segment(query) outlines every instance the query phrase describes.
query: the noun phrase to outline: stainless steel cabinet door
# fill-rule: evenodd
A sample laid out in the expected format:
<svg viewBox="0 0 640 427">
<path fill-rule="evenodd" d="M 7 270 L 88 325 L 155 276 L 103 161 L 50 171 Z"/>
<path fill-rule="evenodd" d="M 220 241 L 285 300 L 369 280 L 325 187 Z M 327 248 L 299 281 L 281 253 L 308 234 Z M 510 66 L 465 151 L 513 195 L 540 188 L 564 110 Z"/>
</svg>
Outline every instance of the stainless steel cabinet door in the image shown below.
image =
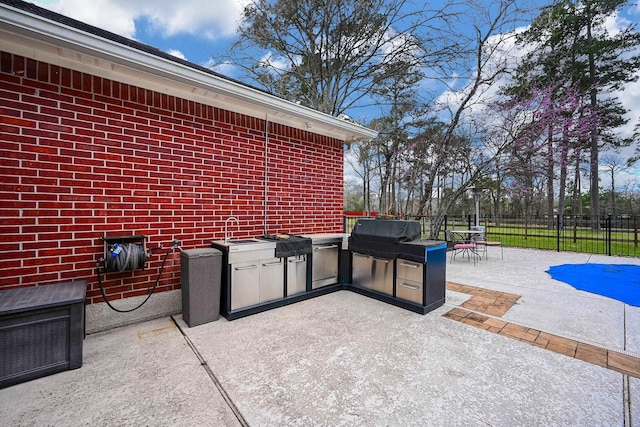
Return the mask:
<svg viewBox="0 0 640 427">
<path fill-rule="evenodd" d="M 258 261 L 251 261 L 232 264 L 231 281 L 231 310 L 235 310 L 241 308 L 257 304 L 261 301 L 259 292 L 260 286 L 260 270 Z"/>
<path fill-rule="evenodd" d="M 306 256 L 301 256 L 288 258 L 287 267 L 287 294 L 288 296 L 304 292 L 306 291 L 307 265 Z"/>
<path fill-rule="evenodd" d="M 372 280 L 372 269 L 373 257 L 369 255 L 366 255 L 354 252 L 352 255 L 352 284 L 357 285 L 364 287 L 370 288 Z"/>
<path fill-rule="evenodd" d="M 394 264 L 393 260 L 373 257 L 372 279 L 371 289 L 380 292 L 391 295 L 393 294 L 393 269 Z"/>
<path fill-rule="evenodd" d="M 328 244 L 324 245 L 313 245 L 312 287 L 326 286 L 327 285 L 337 283 L 338 269 L 338 244 Z"/>
<path fill-rule="evenodd" d="M 259 302 L 265 302 L 277 299 L 283 298 L 284 294 L 284 264 L 282 258 L 273 258 L 273 259 L 260 260 L 260 275 L 259 298 Z"/>
</svg>

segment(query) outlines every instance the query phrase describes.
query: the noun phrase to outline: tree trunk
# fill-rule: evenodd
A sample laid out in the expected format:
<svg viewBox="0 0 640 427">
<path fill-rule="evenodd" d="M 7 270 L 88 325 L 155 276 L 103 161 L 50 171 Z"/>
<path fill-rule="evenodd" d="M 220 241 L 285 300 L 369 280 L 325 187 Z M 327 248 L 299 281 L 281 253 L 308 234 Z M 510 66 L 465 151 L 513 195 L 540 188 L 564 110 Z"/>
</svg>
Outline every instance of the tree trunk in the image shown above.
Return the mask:
<svg viewBox="0 0 640 427">
<path fill-rule="evenodd" d="M 365 193 L 364 196 L 366 201 L 365 204 L 365 211 L 367 216 L 369 216 L 371 211 L 370 196 L 370 170 L 368 166 L 367 165 L 366 172 L 366 178 L 364 184 L 364 189 Z"/>
<path fill-rule="evenodd" d="M 559 223 L 559 228 L 562 229 L 564 225 L 564 219 L 565 197 L 566 190 L 567 168 L 567 164 L 568 148 L 564 145 L 562 149 L 561 159 L 561 163 L 559 183 L 558 207 Z"/>
<path fill-rule="evenodd" d="M 559 229 L 563 229 L 566 186 L 568 154 L 569 148 L 568 125 L 566 121 L 563 127 L 562 146 L 561 145 L 560 165 L 559 190 L 558 201 Z"/>
<path fill-rule="evenodd" d="M 611 169 L 611 198 L 612 210 L 612 214 L 615 218 L 616 213 L 615 196 L 615 170 L 613 166 Z"/>
<path fill-rule="evenodd" d="M 593 119 L 590 134 L 590 169 L 591 223 L 592 230 L 599 230 L 600 226 L 599 219 L 600 213 L 598 168 L 599 158 L 598 135 L 597 120 Z M 595 115 L 597 110 L 597 91 L 595 87 L 596 77 L 596 70 L 593 49 L 591 48 L 588 55 L 589 69 L 589 80 L 592 85 L 590 92 L 590 103 L 592 114 Z M 586 1 L 587 25 L 587 42 L 590 47 L 593 47 L 592 28 L 591 0 Z"/>
<path fill-rule="evenodd" d="M 583 214 L 583 208 L 581 192 L 581 175 L 579 167 L 579 159 L 578 157 L 577 164 L 577 186 L 578 202 L 579 200 L 578 207 L 578 213 L 582 218 Z"/>
<path fill-rule="evenodd" d="M 551 230 L 554 226 L 554 220 L 553 222 L 555 197 L 554 192 L 554 159 L 553 136 L 553 125 L 549 123 L 548 129 L 547 152 L 547 203 L 548 227 Z"/>
<path fill-rule="evenodd" d="M 396 166 L 397 162 L 393 161 L 395 162 L 390 162 L 391 171 L 390 176 L 390 191 L 391 189 L 390 199 L 389 214 L 394 215 L 398 214 L 399 201 L 397 197 L 398 193 L 396 191 Z"/>
<path fill-rule="evenodd" d="M 494 219 L 495 225 L 499 227 L 501 222 L 501 193 L 502 181 L 500 165 L 499 161 L 496 161 L 496 192 L 495 211 L 495 215 Z"/>
</svg>

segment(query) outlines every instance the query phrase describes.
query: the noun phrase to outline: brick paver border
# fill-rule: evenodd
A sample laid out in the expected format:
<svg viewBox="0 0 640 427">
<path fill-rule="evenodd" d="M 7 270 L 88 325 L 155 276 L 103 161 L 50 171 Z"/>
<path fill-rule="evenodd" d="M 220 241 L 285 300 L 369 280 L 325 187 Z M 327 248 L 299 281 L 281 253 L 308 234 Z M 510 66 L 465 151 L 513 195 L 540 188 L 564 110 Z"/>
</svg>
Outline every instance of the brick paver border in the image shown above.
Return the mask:
<svg viewBox="0 0 640 427">
<path fill-rule="evenodd" d="M 495 318 L 503 316 L 519 299 L 519 295 L 488 290 L 477 287 L 447 282 L 447 290 L 470 294 L 472 297 L 459 307 L 453 309 L 442 316 L 457 321 L 552 351 L 628 375 L 633 377 L 640 378 L 640 358 L 555 335 L 531 328 L 511 323 Z M 486 316 L 479 313 L 484 313 L 495 317 Z"/>
</svg>

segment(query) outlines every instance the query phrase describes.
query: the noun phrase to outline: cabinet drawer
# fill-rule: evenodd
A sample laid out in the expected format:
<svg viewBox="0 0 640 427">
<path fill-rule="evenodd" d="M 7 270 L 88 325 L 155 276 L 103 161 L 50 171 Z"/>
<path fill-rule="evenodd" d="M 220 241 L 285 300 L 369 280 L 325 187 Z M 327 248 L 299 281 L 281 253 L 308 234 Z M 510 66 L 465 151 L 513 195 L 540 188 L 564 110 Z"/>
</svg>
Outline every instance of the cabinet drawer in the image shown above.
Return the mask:
<svg viewBox="0 0 640 427">
<path fill-rule="evenodd" d="M 253 261 L 249 262 L 245 262 L 232 264 L 231 269 L 231 309 L 234 310 L 254 305 L 260 302 L 260 268 L 259 261 Z"/>
<path fill-rule="evenodd" d="M 420 282 L 397 278 L 396 290 L 396 294 L 397 298 L 406 300 L 420 304 L 423 304 L 423 289 L 422 280 Z"/>
<path fill-rule="evenodd" d="M 419 282 L 423 282 L 423 274 L 424 264 L 406 260 L 398 258 L 397 261 L 397 266 L 396 275 L 398 280 L 403 279 L 410 281 Z"/>
<path fill-rule="evenodd" d="M 259 302 L 262 303 L 282 298 L 284 294 L 284 262 L 282 258 L 273 258 L 260 261 L 260 279 Z"/>
</svg>

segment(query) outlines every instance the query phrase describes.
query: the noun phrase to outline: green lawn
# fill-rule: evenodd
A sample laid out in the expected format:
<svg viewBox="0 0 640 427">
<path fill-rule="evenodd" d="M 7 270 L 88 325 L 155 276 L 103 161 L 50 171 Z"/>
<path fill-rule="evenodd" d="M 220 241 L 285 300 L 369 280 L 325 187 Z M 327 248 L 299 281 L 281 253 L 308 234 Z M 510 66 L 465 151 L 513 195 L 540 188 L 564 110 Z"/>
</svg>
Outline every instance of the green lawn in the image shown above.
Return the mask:
<svg viewBox="0 0 640 427">
<path fill-rule="evenodd" d="M 620 230 L 612 231 L 610 236 L 606 230 L 596 231 L 584 228 L 577 228 L 567 227 L 560 232 L 559 243 L 557 230 L 552 230 L 542 226 L 532 226 L 526 227 L 509 225 L 500 227 L 488 226 L 488 238 L 500 240 L 504 246 L 557 250 L 559 245 L 561 251 L 567 251 L 588 253 L 607 254 L 609 250 L 608 243 L 609 235 L 611 240 L 611 255 L 640 256 L 640 246 L 635 234 L 634 230 Z"/>
</svg>

